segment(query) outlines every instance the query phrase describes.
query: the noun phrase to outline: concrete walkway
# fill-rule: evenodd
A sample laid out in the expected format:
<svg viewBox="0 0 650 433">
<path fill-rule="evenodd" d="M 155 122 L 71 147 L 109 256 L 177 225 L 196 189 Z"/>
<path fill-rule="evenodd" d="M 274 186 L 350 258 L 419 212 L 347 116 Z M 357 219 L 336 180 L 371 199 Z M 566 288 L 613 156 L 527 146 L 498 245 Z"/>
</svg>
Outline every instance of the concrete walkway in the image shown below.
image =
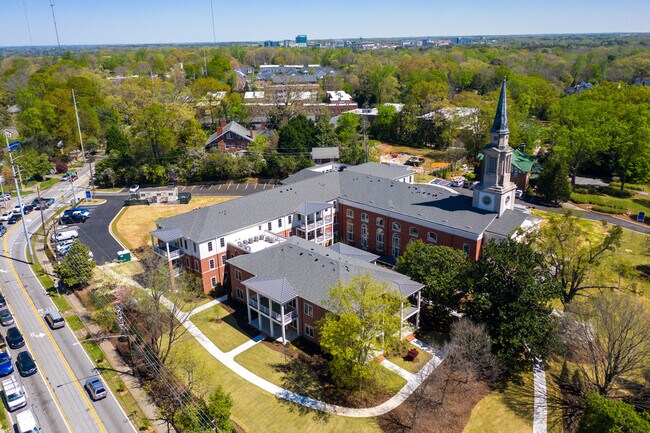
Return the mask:
<svg viewBox="0 0 650 433">
<path fill-rule="evenodd" d="M 533 433 L 547 433 L 547 387 L 544 368 L 542 360 L 537 359 L 533 367 L 534 387 L 534 401 L 533 424 Z"/>
<path fill-rule="evenodd" d="M 402 368 L 390 361 L 386 359 L 384 359 L 381 363 L 381 365 L 390 370 L 396 373 L 408 381 L 413 380 L 415 375 L 412 373 Z"/>
<path fill-rule="evenodd" d="M 264 340 L 265 337 L 261 334 L 251 339 L 245 343 L 226 353 L 227 357 L 232 357 L 233 359 L 238 355 L 244 352 Z"/>
</svg>

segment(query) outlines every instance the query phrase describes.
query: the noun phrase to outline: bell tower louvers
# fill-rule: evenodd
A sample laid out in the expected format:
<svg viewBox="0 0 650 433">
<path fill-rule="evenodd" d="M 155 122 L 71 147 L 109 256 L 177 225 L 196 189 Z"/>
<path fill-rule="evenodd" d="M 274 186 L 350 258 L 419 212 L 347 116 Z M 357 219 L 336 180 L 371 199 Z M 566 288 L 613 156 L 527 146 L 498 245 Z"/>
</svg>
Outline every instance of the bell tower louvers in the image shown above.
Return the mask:
<svg viewBox="0 0 650 433">
<path fill-rule="evenodd" d="M 514 209 L 514 204 L 516 185 L 510 180 L 511 172 L 511 165 L 513 150 L 508 144 L 509 135 L 507 109 L 506 80 L 504 79 L 493 124 L 490 130 L 490 142 L 483 149 L 484 158 L 483 163 L 482 181 L 474 188 L 473 199 L 473 206 L 480 209 L 497 213 L 500 217 L 506 209 Z"/>
</svg>

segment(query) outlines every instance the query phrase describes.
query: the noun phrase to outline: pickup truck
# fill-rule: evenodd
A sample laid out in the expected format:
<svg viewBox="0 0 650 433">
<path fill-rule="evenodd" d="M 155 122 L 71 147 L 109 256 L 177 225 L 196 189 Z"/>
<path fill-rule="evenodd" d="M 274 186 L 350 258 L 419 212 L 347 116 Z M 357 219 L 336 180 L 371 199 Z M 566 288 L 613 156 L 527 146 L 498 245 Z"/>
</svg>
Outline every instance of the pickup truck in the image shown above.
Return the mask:
<svg viewBox="0 0 650 433">
<path fill-rule="evenodd" d="M 36 433 L 40 432 L 37 420 L 31 408 L 16 415 L 16 419 L 17 429 L 18 433 Z"/>
<path fill-rule="evenodd" d="M 2 381 L 2 385 L 9 412 L 23 407 L 27 405 L 27 401 L 25 392 L 22 386 L 16 377 L 12 376 Z"/>
</svg>

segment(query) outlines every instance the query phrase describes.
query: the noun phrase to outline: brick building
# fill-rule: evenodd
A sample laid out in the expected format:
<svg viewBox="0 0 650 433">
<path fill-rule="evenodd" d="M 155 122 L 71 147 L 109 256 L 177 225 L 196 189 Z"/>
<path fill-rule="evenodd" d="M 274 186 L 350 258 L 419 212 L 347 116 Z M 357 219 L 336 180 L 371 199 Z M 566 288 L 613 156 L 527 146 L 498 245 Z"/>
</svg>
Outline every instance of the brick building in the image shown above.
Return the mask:
<svg viewBox="0 0 650 433">
<path fill-rule="evenodd" d="M 246 128 L 234 121 L 228 123 L 224 120 L 220 120 L 220 123 L 215 133 L 208 138 L 205 145 L 206 150 L 216 147 L 221 150 L 225 150 L 231 153 L 240 152 L 238 151 L 246 150 L 248 143 L 252 142 L 254 138 L 254 130 Z"/>
</svg>

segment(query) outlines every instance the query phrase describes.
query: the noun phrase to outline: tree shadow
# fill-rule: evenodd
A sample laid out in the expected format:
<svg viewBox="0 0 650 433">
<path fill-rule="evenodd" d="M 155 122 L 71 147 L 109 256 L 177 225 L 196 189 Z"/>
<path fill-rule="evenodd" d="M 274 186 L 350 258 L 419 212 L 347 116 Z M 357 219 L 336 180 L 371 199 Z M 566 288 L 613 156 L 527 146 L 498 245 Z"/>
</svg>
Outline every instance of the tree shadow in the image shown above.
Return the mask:
<svg viewBox="0 0 650 433">
<path fill-rule="evenodd" d="M 501 395 L 503 401 L 507 408 L 519 417 L 526 420 L 532 420 L 534 411 L 534 387 L 531 377 L 531 381 L 523 381 L 519 380 L 499 383 L 497 386 L 497 390 Z"/>
<path fill-rule="evenodd" d="M 325 400 L 327 396 L 320 377 L 314 370 L 313 360 L 301 354 L 297 357 L 289 357 L 287 363 L 280 363 L 271 365 L 275 370 L 283 373 L 282 387 L 286 390 L 304 397 L 298 401 L 294 399 L 289 400 L 280 396 L 277 397 L 280 402 L 289 407 L 290 412 L 296 412 L 301 415 L 307 415 L 312 414 L 317 421 L 326 422 L 330 419 L 331 414 L 323 410 L 323 403 L 317 403 L 308 400 L 311 399 L 321 402 Z"/>
<path fill-rule="evenodd" d="M 639 204 L 646 207 L 650 208 L 650 199 L 646 198 L 632 198 L 631 200 L 635 203 Z"/>
</svg>

